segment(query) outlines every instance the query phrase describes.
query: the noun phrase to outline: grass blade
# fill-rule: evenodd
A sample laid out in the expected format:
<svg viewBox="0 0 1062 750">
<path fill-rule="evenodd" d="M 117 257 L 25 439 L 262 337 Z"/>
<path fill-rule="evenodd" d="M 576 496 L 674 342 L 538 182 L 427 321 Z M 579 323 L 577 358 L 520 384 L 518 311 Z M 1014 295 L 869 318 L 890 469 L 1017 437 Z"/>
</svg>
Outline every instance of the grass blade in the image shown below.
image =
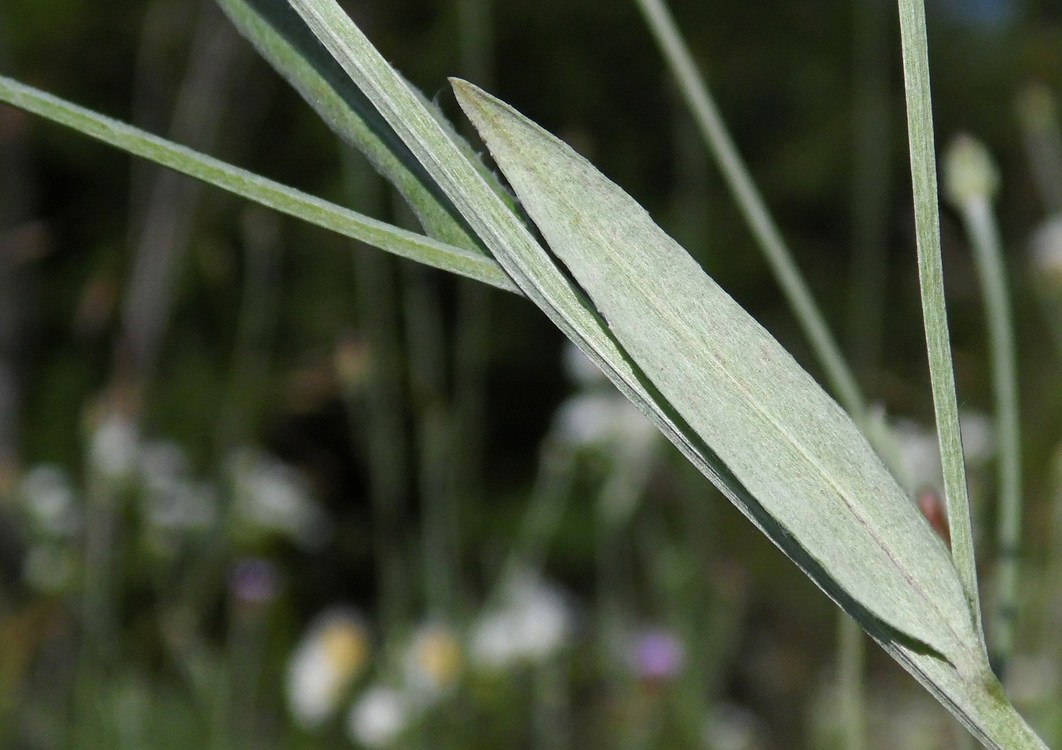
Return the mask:
<svg viewBox="0 0 1062 750">
<path fill-rule="evenodd" d="M 66 126 L 127 152 L 203 181 L 286 214 L 363 242 L 396 255 L 474 279 L 502 289 L 516 291 L 516 287 L 495 262 L 479 252 L 450 245 L 395 227 L 265 178 L 81 107 L 0 75 L 0 101 Z"/>
</svg>

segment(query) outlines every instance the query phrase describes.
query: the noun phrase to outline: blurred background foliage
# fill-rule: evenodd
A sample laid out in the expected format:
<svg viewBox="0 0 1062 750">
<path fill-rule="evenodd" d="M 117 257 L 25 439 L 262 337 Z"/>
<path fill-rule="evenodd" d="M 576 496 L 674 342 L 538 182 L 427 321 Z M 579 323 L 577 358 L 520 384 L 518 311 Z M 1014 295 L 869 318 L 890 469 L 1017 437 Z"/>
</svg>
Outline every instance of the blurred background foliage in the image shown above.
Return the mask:
<svg viewBox="0 0 1062 750">
<path fill-rule="evenodd" d="M 297 641 L 329 630 L 310 625 L 340 603 L 358 614 L 336 618 L 350 675 L 337 677 L 336 706 L 370 694 L 369 683 L 407 684 L 401 654 L 428 630 L 439 691 L 417 708 L 373 694 L 399 721 L 397 747 L 839 747 L 831 696 L 835 619 L 830 604 L 671 450 L 645 437 L 599 385 L 565 375 L 563 338 L 526 301 L 405 263 L 161 171 L 9 108 L 0 108 L 0 544 L 0 743 L 7 747 L 339 747 L 374 743 L 352 719 L 305 719 L 291 693 Z M 733 3 L 673 2 L 673 8 L 753 174 L 872 399 L 910 431 L 932 423 L 917 287 L 895 6 L 883 0 Z M 633 3 L 580 0 L 498 3 L 364 0 L 343 5 L 389 60 L 460 124 L 445 76 L 470 76 L 569 141 L 639 200 L 813 374 L 817 367 L 679 98 Z M 0 69 L 19 80 L 379 218 L 410 224 L 410 214 L 237 34 L 211 0 L 116 0 L 103 6 L 61 0 L 7 0 L 0 8 Z M 928 0 L 929 34 L 938 139 L 966 130 L 987 143 L 1003 175 L 998 205 L 1018 326 L 1028 527 L 1021 644 L 1035 674 L 1023 703 L 1038 726 L 1061 742 L 1059 661 L 1043 662 L 1059 594 L 1052 531 L 1062 495 L 1054 472 L 1062 422 L 1058 303 L 1062 271 L 1033 264 L 1029 240 L 1054 210 L 1015 106 L 1034 84 L 1042 97 L 1062 93 L 1062 6 L 1052 0 Z M 981 290 L 957 216 L 945 212 L 942 233 L 960 403 L 972 412 L 991 411 Z M 945 747 L 955 735 L 934 703 L 875 650 L 870 655 L 871 747 Z M 475 636 L 513 591 L 539 593 L 556 609 L 556 643 L 503 679 L 475 660 Z M 992 575 L 991 447 L 978 519 L 985 576 Z M 667 669 L 655 674 L 615 654 L 651 635 Z M 451 669 L 435 657 L 440 642 L 460 653 Z M 476 8 L 489 11 L 481 38 L 467 19 Z M 158 512 L 189 507 L 192 520 L 159 520 Z M 932 464 L 932 442 L 921 442 L 912 461 Z M 927 730 L 913 741 L 890 718 Z M 274 502 L 262 517 L 249 495 Z"/>
</svg>

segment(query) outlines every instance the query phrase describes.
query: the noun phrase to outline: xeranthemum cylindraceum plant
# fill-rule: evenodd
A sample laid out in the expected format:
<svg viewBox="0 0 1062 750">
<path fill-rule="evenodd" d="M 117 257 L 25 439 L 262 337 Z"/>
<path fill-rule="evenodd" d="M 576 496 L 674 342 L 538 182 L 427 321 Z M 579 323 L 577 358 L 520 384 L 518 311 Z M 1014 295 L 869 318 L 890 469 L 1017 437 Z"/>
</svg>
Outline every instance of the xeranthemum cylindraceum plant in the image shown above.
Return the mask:
<svg viewBox="0 0 1062 750">
<path fill-rule="evenodd" d="M 7 79 L 0 79 L 0 98 L 182 172 L 395 253 L 523 294 L 540 307 L 735 505 L 894 658 L 906 668 L 984 744 L 997 749 L 1045 747 L 1012 707 L 989 666 L 981 628 L 969 537 L 952 533 L 960 566 L 905 495 L 852 420 L 757 322 L 748 315 L 630 197 L 571 149 L 494 97 L 463 81 L 453 80 L 454 93 L 546 244 L 541 245 L 511 200 L 437 112 L 395 72 L 333 0 L 217 0 L 236 25 L 344 138 L 360 147 L 411 204 L 429 237 L 397 229 L 153 137 Z M 902 2 L 901 9 L 907 65 L 920 251 L 931 295 L 939 275 L 939 250 L 933 263 L 936 223 L 931 130 L 917 130 L 928 118 L 928 72 L 924 65 L 924 25 L 920 3 Z M 944 440 L 955 391 L 932 348 L 948 338 L 941 298 L 927 303 L 927 329 Z M 952 519 L 968 519 L 959 453 L 944 446 L 948 498 Z"/>
</svg>

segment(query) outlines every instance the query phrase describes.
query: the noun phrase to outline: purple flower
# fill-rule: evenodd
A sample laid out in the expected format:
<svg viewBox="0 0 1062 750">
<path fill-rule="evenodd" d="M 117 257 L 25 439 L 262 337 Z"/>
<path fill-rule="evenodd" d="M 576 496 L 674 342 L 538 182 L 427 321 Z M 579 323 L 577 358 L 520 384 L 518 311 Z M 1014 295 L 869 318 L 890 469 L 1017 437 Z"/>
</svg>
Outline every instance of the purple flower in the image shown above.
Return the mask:
<svg viewBox="0 0 1062 750">
<path fill-rule="evenodd" d="M 239 560 L 234 565 L 231 571 L 229 581 L 230 590 L 236 599 L 242 604 L 254 605 L 267 604 L 275 599 L 278 593 L 279 585 L 279 578 L 276 568 L 272 563 L 265 559 L 252 557 Z"/>
<path fill-rule="evenodd" d="M 680 639 L 669 631 L 661 629 L 652 629 L 635 636 L 631 657 L 631 667 L 640 678 L 651 681 L 669 681 L 680 675 L 684 667 L 685 649 Z"/>
</svg>

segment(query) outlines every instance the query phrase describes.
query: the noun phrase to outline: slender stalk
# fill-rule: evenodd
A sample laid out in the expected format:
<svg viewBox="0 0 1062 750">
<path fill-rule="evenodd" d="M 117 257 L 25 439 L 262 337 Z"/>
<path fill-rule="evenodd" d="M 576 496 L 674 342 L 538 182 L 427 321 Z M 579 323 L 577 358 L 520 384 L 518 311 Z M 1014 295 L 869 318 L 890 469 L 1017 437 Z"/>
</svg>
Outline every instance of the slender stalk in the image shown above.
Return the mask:
<svg viewBox="0 0 1062 750">
<path fill-rule="evenodd" d="M 939 230 L 939 214 L 925 14 L 923 0 L 899 0 L 899 9 L 913 189 L 919 275 L 931 383 L 937 429 L 939 438 L 953 559 L 959 574 L 977 630 L 982 631 L 970 506 L 959 425 L 944 292 Z"/>
<path fill-rule="evenodd" d="M 972 247 L 985 300 L 996 422 L 999 435 L 999 468 L 998 573 L 994 623 L 993 664 L 1002 681 L 1005 677 L 1006 667 L 1014 648 L 1014 625 L 1016 617 L 1022 506 L 1020 415 L 1016 366 L 1017 361 L 1012 314 L 998 228 L 991 203 L 998 184 L 997 172 L 986 149 L 978 142 L 967 136 L 958 136 L 948 148 L 945 162 L 948 193 L 960 212 Z"/>
<path fill-rule="evenodd" d="M 133 249 L 133 263 L 123 304 L 121 350 L 115 361 L 133 366 L 133 379 L 142 387 L 150 377 L 169 326 L 174 285 L 186 255 L 202 191 L 199 183 L 182 179 L 171 171 L 153 169 L 147 184 L 135 186 L 133 198 L 133 230 L 129 239 Z M 212 3 L 201 3 L 186 71 L 174 105 L 168 134 L 197 148 L 208 148 L 216 139 L 225 109 L 244 48 L 234 43 L 235 34 Z"/>
<path fill-rule="evenodd" d="M 281 212 L 405 258 L 461 275 L 510 291 L 516 291 L 516 286 L 494 260 L 486 255 L 443 243 L 371 218 L 228 164 L 157 136 L 78 106 L 0 75 L 0 102 L 4 102 L 68 127 L 127 152 L 203 181 Z"/>
<path fill-rule="evenodd" d="M 859 422 L 866 412 L 865 402 L 856 381 L 811 294 L 732 139 L 701 75 L 663 0 L 636 0 L 639 7 L 675 78 L 708 147 L 714 156 L 733 195 L 799 323 L 808 338 L 833 392 L 843 407 Z"/>
</svg>

